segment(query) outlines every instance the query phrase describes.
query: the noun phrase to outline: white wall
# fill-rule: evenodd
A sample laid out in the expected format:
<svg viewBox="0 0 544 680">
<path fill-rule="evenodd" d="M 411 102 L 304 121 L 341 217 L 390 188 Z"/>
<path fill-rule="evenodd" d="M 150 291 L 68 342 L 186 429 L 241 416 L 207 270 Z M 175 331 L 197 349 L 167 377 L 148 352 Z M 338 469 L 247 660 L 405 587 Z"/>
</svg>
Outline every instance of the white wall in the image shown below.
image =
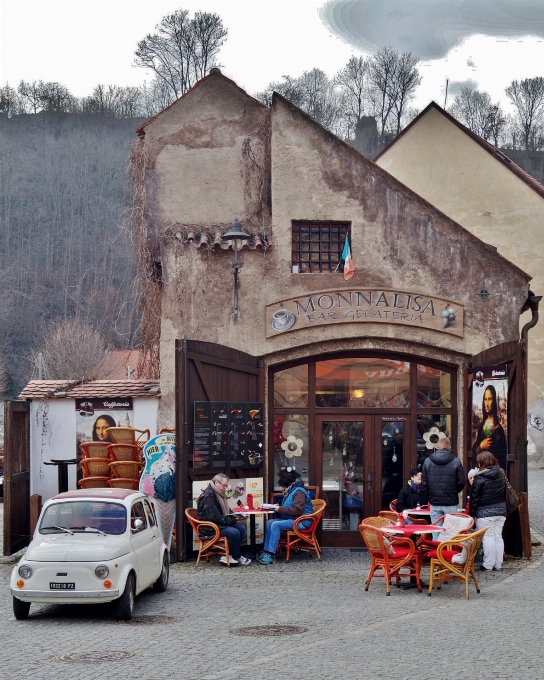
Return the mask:
<svg viewBox="0 0 544 680">
<path fill-rule="evenodd" d="M 41 494 L 43 502 L 58 493 L 58 476 L 57 467 L 42 464 L 53 459 L 72 459 L 76 457 L 76 423 L 74 399 L 51 399 L 46 402 L 32 400 L 30 411 L 30 445 L 31 451 L 30 482 L 31 494 Z M 152 437 L 157 434 L 157 417 L 159 401 L 156 397 L 133 398 L 134 426 L 138 429 L 149 429 Z M 68 482 L 70 490 L 76 489 L 76 465 L 69 465 Z M 43 412 L 45 403 L 47 408 L 46 421 L 43 425 Z"/>
</svg>

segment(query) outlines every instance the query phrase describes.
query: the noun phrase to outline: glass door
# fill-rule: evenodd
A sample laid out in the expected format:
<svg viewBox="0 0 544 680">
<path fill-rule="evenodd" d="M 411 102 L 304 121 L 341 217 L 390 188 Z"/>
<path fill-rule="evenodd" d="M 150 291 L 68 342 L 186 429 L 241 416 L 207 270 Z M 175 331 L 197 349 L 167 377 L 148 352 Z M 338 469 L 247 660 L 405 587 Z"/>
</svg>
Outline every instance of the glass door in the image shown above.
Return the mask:
<svg viewBox="0 0 544 680">
<path fill-rule="evenodd" d="M 360 545 L 361 541 L 358 528 L 363 517 L 368 515 L 372 504 L 372 476 L 370 466 L 370 418 L 356 417 L 338 420 L 333 417 L 319 417 L 317 444 L 320 450 L 316 462 L 317 483 L 321 488 L 321 497 L 326 501 L 327 505 L 322 521 L 322 537 L 323 545 Z"/>
<path fill-rule="evenodd" d="M 381 498 L 380 509 L 389 509 L 391 501 L 396 500 L 400 491 L 405 485 L 406 470 L 404 450 L 406 418 L 381 417 Z"/>
</svg>

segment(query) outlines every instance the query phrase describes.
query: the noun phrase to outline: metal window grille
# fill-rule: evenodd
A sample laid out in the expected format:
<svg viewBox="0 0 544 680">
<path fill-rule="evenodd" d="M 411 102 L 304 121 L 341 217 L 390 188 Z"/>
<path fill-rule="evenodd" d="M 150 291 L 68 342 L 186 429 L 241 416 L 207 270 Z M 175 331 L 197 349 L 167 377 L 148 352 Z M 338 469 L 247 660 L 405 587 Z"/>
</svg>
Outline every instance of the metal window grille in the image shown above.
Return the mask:
<svg viewBox="0 0 544 680">
<path fill-rule="evenodd" d="M 341 259 L 346 233 L 351 243 L 350 222 L 292 221 L 292 266 L 298 266 L 298 273 L 327 272 L 341 271 L 338 266 Z"/>
</svg>

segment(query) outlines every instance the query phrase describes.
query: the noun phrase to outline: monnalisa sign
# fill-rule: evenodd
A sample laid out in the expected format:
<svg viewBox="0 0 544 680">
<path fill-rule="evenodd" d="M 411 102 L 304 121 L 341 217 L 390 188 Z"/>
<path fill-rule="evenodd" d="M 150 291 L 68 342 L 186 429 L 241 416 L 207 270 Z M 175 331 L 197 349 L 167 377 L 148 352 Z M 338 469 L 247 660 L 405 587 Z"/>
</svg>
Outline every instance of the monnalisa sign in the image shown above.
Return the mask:
<svg viewBox="0 0 544 680">
<path fill-rule="evenodd" d="M 267 305 L 266 310 L 266 336 L 270 337 L 298 329 L 341 323 L 382 323 L 406 325 L 435 330 L 463 337 L 463 306 L 451 300 L 412 292 L 378 289 L 364 289 L 362 290 L 325 290 L 280 301 Z"/>
</svg>

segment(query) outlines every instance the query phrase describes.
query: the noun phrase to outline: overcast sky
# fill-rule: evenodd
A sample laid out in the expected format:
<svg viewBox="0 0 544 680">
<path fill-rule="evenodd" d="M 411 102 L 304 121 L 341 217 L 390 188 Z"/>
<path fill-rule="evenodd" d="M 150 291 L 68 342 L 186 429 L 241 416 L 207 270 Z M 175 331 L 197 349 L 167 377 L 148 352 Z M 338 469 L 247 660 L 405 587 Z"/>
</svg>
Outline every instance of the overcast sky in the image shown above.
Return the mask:
<svg viewBox="0 0 544 680">
<path fill-rule="evenodd" d="M 424 78 L 415 104 L 421 109 L 432 99 L 443 105 L 445 78 L 449 77 L 454 89 L 468 80 L 505 103 L 504 89 L 512 79 L 544 75 L 544 0 L 332 0 L 205 0 L 199 1 L 136 0 L 0 0 L 0 84 L 9 83 L 16 86 L 21 79 L 58 81 L 64 84 L 77 96 L 87 95 L 96 84 L 138 85 L 152 75 L 132 66 L 134 50 L 138 41 L 151 31 L 164 15 L 180 8 L 218 12 L 230 33 L 220 55 L 224 73 L 251 93 L 264 89 L 268 83 L 287 74 L 296 76 L 317 66 L 332 75 L 345 64 L 351 55 L 368 54 L 385 45 L 414 52 L 421 58 L 420 71 Z"/>
</svg>

